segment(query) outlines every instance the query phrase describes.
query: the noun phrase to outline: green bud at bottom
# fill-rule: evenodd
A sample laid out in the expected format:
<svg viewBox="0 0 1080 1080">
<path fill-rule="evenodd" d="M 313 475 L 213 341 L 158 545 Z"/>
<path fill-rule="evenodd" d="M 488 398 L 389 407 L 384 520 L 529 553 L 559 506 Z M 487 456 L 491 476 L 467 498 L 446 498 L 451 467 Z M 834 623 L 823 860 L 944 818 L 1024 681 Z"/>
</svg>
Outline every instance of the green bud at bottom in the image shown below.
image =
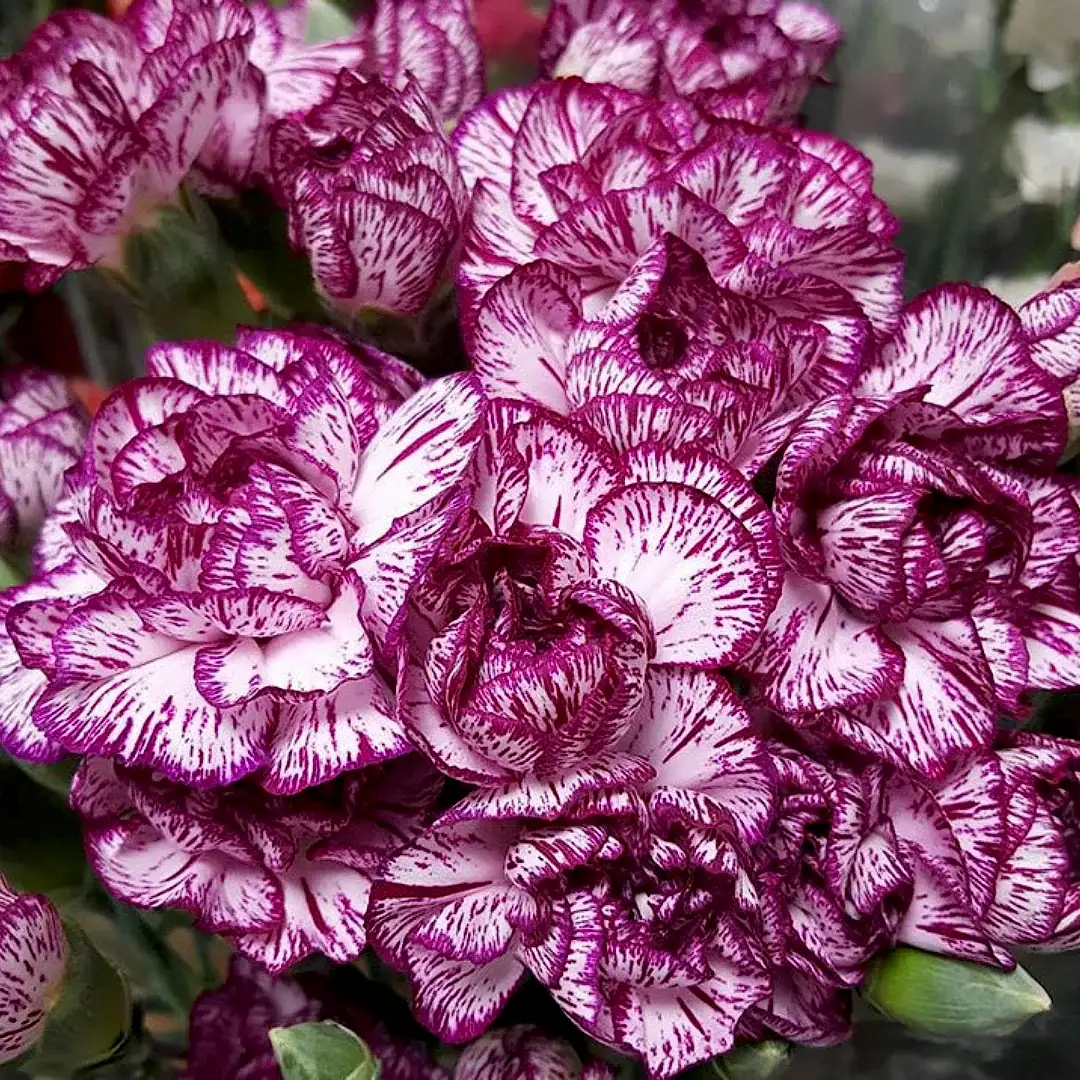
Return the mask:
<svg viewBox="0 0 1080 1080">
<path fill-rule="evenodd" d="M 377 1080 L 379 1073 L 378 1063 L 368 1048 L 354 1033 L 334 1022 L 326 1021 L 272 1029 L 270 1038 L 276 1058 L 285 1080 Z"/>
<path fill-rule="evenodd" d="M 1019 965 L 1009 972 L 982 965 L 937 955 L 906 947 L 899 947 L 875 962 L 863 989 L 866 999 L 885 1016 L 916 1030 L 948 1038 L 1010 1035 L 1031 1018 L 1050 1009 L 1051 999 L 1042 986 Z"/>
</svg>

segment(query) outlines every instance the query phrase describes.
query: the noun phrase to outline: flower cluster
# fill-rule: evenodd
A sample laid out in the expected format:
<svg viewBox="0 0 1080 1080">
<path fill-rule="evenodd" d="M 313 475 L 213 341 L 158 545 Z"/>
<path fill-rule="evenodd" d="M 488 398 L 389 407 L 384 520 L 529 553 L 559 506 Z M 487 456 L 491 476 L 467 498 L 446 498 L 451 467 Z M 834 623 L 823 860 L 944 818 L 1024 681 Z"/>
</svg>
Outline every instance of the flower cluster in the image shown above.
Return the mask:
<svg viewBox="0 0 1080 1080">
<path fill-rule="evenodd" d="M 208 5 L 199 0 L 136 0 L 119 23 L 85 12 L 61 13 L 43 24 L 20 54 L 0 66 L 0 255 L 27 263 L 30 288 L 46 288 L 66 271 L 98 264 L 121 270 L 127 236 L 154 223 L 162 206 L 178 199 L 182 185 L 219 194 L 272 183 L 271 136 L 276 126 L 302 120 L 314 108 L 310 126 L 326 121 L 367 129 L 362 110 L 350 120 L 318 108 L 343 73 L 404 90 L 414 81 L 418 90 L 396 107 L 420 117 L 426 134 L 477 102 L 483 90 L 482 60 L 467 0 L 382 0 L 339 40 L 309 43 L 309 0 L 291 0 L 284 6 L 228 0 Z M 363 184 L 353 175 L 358 190 L 440 214 L 444 207 L 427 194 L 428 180 L 408 168 L 436 160 L 440 183 L 458 183 L 450 162 L 422 150 L 399 153 L 390 174 Z M 360 214 L 352 229 L 356 258 L 367 261 L 384 230 L 379 215 Z M 391 149 L 374 140 L 363 146 L 368 156 Z M 400 270 L 415 280 L 423 272 L 408 265 Z"/>
<path fill-rule="evenodd" d="M 191 1071 L 275 1076 L 266 1026 L 334 1014 L 379 1046 L 387 1077 L 602 1080 L 611 1072 L 557 1032 L 515 1024 L 504 1010 L 527 981 L 593 1040 L 661 1080 L 766 1037 L 821 1046 L 847 1037 L 854 989 L 897 943 L 1008 970 L 1012 949 L 1080 946 L 1080 748 L 1021 730 L 1034 693 L 1080 687 L 1080 487 L 1061 470 L 1080 374 L 1080 289 L 1065 287 L 1015 311 L 977 287 L 944 284 L 905 305 L 896 220 L 874 192 L 870 162 L 843 141 L 786 124 L 838 37 L 833 22 L 805 4 L 754 0 L 555 3 L 544 41 L 550 78 L 480 98 L 479 57 L 464 0 L 381 2 L 340 39 L 310 44 L 307 6 L 139 0 L 119 25 L 76 15 L 49 22 L 11 67 L 7 153 L 0 155 L 0 234 L 44 275 L 114 256 L 127 224 L 190 179 L 208 189 L 270 188 L 339 328 L 238 329 L 233 345 L 194 340 L 153 346 L 143 375 L 116 388 L 96 413 L 80 455 L 75 418 L 35 383 L 13 393 L 2 436 L 64 452 L 39 495 L 6 486 L 13 532 L 64 491 L 39 535 L 33 579 L 0 596 L 0 743 L 34 763 L 81 757 L 72 792 L 93 867 L 111 894 L 140 908 L 182 908 L 242 954 L 229 986 L 197 1009 Z M 414 1014 L 440 1040 L 465 1046 L 453 1067 L 393 1040 L 380 1012 L 333 1013 L 319 994 L 250 974 L 247 961 L 278 975 L 314 953 L 345 965 L 371 945 L 382 964 L 407 977 Z M 418 317 L 452 283 L 469 370 L 429 380 L 376 346 L 383 316 Z M 95 140 L 49 160 L 29 127 L 40 98 L 93 112 Z M 64 188 L 61 200 L 26 185 L 21 170 Z M 226 1051 L 206 1035 L 207 1018 L 225 1017 Z"/>
<path fill-rule="evenodd" d="M 843 35 L 838 24 L 821 9 L 790 0 L 554 0 L 539 49 L 544 73 L 556 77 L 577 75 L 595 83 L 607 83 L 665 98 L 684 96 L 701 89 L 721 90 L 742 96 L 758 95 L 768 103 L 770 115 L 777 120 L 797 112 L 814 79 L 818 78 Z"/>
</svg>

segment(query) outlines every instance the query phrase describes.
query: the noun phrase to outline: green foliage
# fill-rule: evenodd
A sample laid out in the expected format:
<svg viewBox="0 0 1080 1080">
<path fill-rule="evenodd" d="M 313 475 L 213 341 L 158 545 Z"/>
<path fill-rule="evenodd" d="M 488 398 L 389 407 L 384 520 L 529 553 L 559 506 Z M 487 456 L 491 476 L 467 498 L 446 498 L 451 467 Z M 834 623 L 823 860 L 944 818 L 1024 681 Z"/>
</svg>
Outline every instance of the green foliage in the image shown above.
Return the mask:
<svg viewBox="0 0 1080 1080">
<path fill-rule="evenodd" d="M 378 1080 L 379 1066 L 371 1052 L 357 1036 L 340 1025 L 327 1021 L 297 1025 L 293 1027 L 272 1029 L 270 1037 L 278 1063 L 286 1080 Z"/>
<path fill-rule="evenodd" d="M 160 208 L 153 219 L 128 236 L 123 255 L 123 267 L 113 273 L 113 279 L 128 292 L 145 322 L 147 343 L 157 340 L 213 339 L 228 343 L 234 342 L 236 326 L 258 322 L 236 278 L 237 265 L 219 233 L 214 215 L 202 200 L 188 192 L 175 203 Z"/>
<path fill-rule="evenodd" d="M 131 1000 L 126 982 L 117 970 L 105 959 L 79 927 L 71 923 L 65 923 L 69 949 L 69 955 L 62 997 L 50 1014 L 44 1036 L 28 1065 L 33 1073 L 65 1071 L 67 1075 L 76 1070 L 96 1065 L 113 1057 L 124 1044 L 131 1026 Z"/>
<path fill-rule="evenodd" d="M 1050 1009 L 1051 1000 L 1043 987 L 1019 965 L 1008 972 L 982 965 L 935 955 L 907 947 L 899 947 L 876 961 L 863 989 L 866 999 L 885 1016 L 917 1030 L 942 1037 L 1005 1036 L 1015 1031 L 1031 1018 Z"/>
</svg>

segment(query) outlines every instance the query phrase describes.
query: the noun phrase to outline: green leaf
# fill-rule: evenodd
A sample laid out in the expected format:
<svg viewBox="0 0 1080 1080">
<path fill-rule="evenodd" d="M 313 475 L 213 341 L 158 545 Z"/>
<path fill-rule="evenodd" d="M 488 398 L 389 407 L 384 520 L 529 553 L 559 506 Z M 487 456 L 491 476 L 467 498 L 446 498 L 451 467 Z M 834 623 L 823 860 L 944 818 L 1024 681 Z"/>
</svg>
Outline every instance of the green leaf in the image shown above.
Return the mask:
<svg viewBox="0 0 1080 1080">
<path fill-rule="evenodd" d="M 24 568 L 15 564 L 14 560 L 3 558 L 0 562 L 0 590 L 23 584 L 28 579 Z"/>
<path fill-rule="evenodd" d="M 790 1063 L 793 1049 L 789 1044 L 778 1040 L 768 1040 L 759 1043 L 742 1045 L 700 1067 L 690 1074 L 693 1080 L 773 1080 L 784 1072 Z"/>
<path fill-rule="evenodd" d="M 17 758 L 11 758 L 11 763 L 42 787 L 66 802 L 68 798 L 78 759 L 70 757 L 53 764 L 42 764 L 25 761 Z"/>
<path fill-rule="evenodd" d="M 214 200 L 209 204 L 216 221 L 216 227 L 235 264 L 262 293 L 275 317 L 282 322 L 301 320 L 321 321 L 324 317 L 322 304 L 318 297 L 308 260 L 293 251 L 288 239 L 286 214 L 265 193 L 249 189 L 239 198 L 228 200 Z"/>
<path fill-rule="evenodd" d="M 34 1069 L 63 1069 L 67 1073 L 98 1064 L 111 1058 L 121 1049 L 129 1033 L 131 1021 L 131 1000 L 125 980 L 104 958 L 77 925 L 64 922 L 70 951 L 62 996 L 50 1014 L 44 1035 L 32 1059 Z"/>
<path fill-rule="evenodd" d="M 1011 1034 L 1031 1018 L 1050 1009 L 1051 999 L 1042 986 L 1019 965 L 1010 972 L 900 946 L 874 963 L 864 989 L 865 998 L 885 1016 L 917 1030 L 950 1038 L 969 1036 L 1003 1036 Z"/>
<path fill-rule="evenodd" d="M 285 1080 L 378 1080 L 379 1066 L 371 1052 L 355 1034 L 338 1024 L 329 1021 L 303 1024 L 288 1028 L 271 1029 L 270 1038 L 275 1055 Z"/>
</svg>

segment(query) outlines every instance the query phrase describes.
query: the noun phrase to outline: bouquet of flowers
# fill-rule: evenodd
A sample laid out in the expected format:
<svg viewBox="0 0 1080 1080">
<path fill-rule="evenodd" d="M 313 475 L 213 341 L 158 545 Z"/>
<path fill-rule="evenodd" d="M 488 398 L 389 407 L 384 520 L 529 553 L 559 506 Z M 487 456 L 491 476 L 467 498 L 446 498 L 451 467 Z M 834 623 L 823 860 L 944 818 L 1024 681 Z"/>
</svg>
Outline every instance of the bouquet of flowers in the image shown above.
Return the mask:
<svg viewBox="0 0 1080 1080">
<path fill-rule="evenodd" d="M 141 312 L 146 372 L 115 387 L 90 419 L 59 377 L 22 368 L 4 374 L 0 430 L 0 533 L 13 562 L 0 602 L 0 737 L 17 808 L 0 843 L 0 1057 L 44 1078 L 96 1064 L 118 1076 L 311 1080 L 588 1080 L 771 1076 L 795 1047 L 843 1042 L 859 995 L 890 1017 L 938 1036 L 1007 1033 L 1051 1004 L 1014 952 L 1080 947 L 1080 746 L 1032 724 L 1034 695 L 1080 688 L 1080 489 L 1069 469 L 1080 376 L 1080 285 L 1066 284 L 1015 310 L 974 284 L 942 284 L 905 304 L 897 225 L 861 152 L 798 121 L 803 100 L 841 38 L 835 21 L 802 0 L 555 0 L 541 33 L 537 80 L 484 94 L 484 58 L 469 0 L 380 0 L 355 17 L 311 0 L 136 0 L 122 16 L 59 11 L 0 70 L 0 249 L 35 291 L 85 270 Z M 177 285 L 177 254 L 199 251 L 214 288 Z M 77 816 L 93 881 L 65 843 Z"/>
</svg>

